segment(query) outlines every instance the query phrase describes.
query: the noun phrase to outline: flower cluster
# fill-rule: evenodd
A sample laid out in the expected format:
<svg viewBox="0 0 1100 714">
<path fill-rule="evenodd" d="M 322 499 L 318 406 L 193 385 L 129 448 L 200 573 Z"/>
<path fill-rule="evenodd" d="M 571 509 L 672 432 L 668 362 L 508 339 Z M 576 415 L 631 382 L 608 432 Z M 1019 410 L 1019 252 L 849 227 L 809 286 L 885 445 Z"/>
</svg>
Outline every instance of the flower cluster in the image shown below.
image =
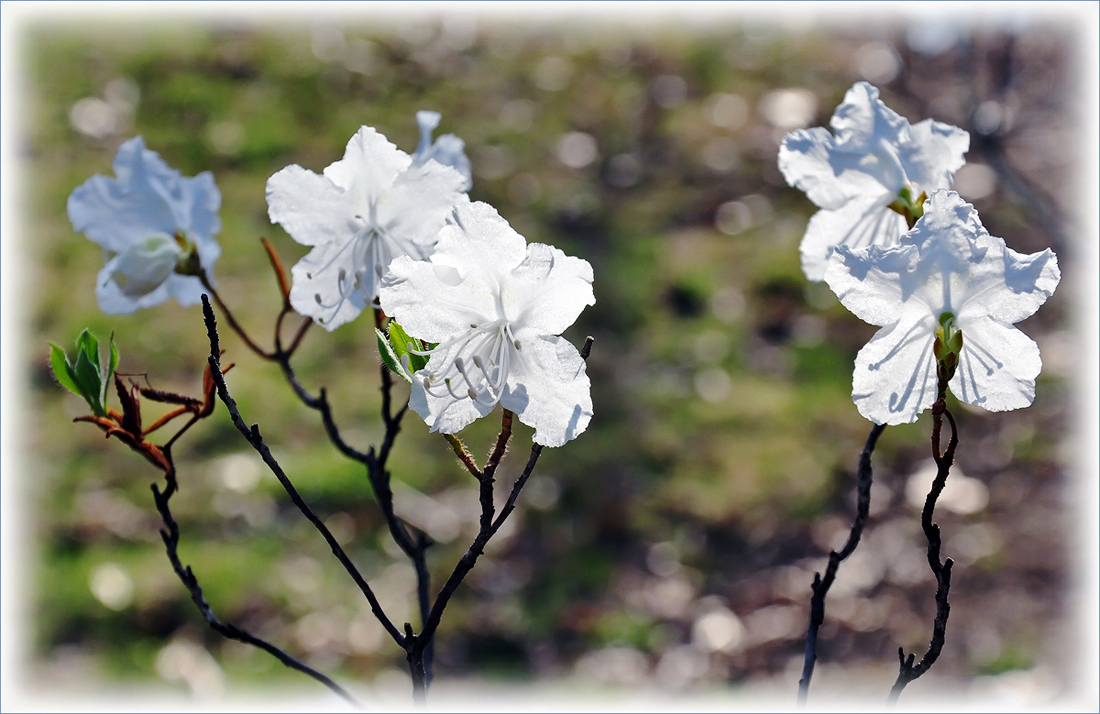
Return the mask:
<svg viewBox="0 0 1100 714">
<path fill-rule="evenodd" d="M 493 410 L 498 403 L 518 416 L 520 421 L 535 428 L 534 441 L 545 446 L 560 446 L 585 430 L 593 413 L 589 379 L 578 350 L 560 335 L 593 300 L 591 264 L 543 244 L 529 244 L 490 206 L 481 202 L 459 205 L 441 232 L 438 245 L 428 261 L 416 261 L 407 255 L 394 260 L 382 282 L 380 296 L 382 309 L 412 335 L 435 346 L 421 353 L 430 357 L 425 367 L 412 375 L 413 389 L 410 405 L 435 432 L 454 433 Z"/>
<path fill-rule="evenodd" d="M 126 314 L 161 304 L 171 297 L 184 306 L 198 304 L 203 289 L 199 274 L 212 281 L 211 271 L 222 250 L 213 237 L 220 229 L 219 210 L 222 198 L 209 171 L 188 179 L 167 165 L 157 153 L 147 149 L 139 136 L 120 144 L 113 163 L 116 178 L 96 175 L 74 190 L 67 202 L 68 215 L 76 232 L 81 232 L 104 249 L 105 266 L 97 275 L 96 296 L 100 309 L 107 314 Z"/>
<path fill-rule="evenodd" d="M 963 402 L 998 412 L 1030 405 L 1041 363 L 1037 345 L 1012 325 L 1034 313 L 1054 291 L 1061 277 L 1052 251 L 1024 256 L 1006 247 L 1004 240 L 988 235 L 973 207 L 947 189 L 963 161 L 970 137 L 958 128 L 927 119 L 913 126 L 878 100 L 878 89 L 862 81 L 851 88 L 830 120 L 836 136 L 821 128 L 794 132 L 783 139 L 778 165 L 790 184 L 803 190 L 821 209 L 810 221 L 801 247 L 803 267 L 809 280 L 825 280 L 847 308 L 865 321 L 883 327 L 857 355 L 853 379 L 853 398 L 862 414 L 880 425 L 912 422 L 933 403 L 944 384 Z"/>
</svg>

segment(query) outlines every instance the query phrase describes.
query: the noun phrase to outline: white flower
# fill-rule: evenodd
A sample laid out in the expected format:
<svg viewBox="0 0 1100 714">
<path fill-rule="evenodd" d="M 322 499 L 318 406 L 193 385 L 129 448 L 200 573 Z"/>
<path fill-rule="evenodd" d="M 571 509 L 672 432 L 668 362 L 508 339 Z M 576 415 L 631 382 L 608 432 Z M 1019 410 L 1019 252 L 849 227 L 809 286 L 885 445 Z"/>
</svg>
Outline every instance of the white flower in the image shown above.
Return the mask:
<svg viewBox="0 0 1100 714">
<path fill-rule="evenodd" d="M 196 274 L 201 269 L 212 281 L 212 269 L 222 250 L 213 236 L 220 230 L 219 210 L 221 197 L 210 171 L 185 179 L 155 152 L 146 149 L 142 137 L 138 136 L 120 144 L 112 164 L 117 178 L 96 175 L 74 190 L 67 201 L 67 212 L 74 229 L 104 248 L 105 267 L 97 275 L 96 294 L 100 309 L 107 314 L 125 314 L 162 303 L 171 297 L 184 307 L 199 303 L 203 288 Z"/>
<path fill-rule="evenodd" d="M 464 179 L 456 170 L 430 161 L 416 167 L 411 158 L 375 130 L 364 125 L 348 142 L 343 159 L 328 166 L 320 176 L 295 164 L 284 168 L 268 180 L 266 193 L 271 221 L 282 225 L 296 242 L 315 247 L 292 268 L 291 304 L 299 313 L 313 317 L 329 331 L 352 319 L 377 300 L 380 279 L 393 258 L 405 255 L 421 260 L 429 256 L 445 220 L 454 205 L 465 197 L 461 190 Z"/>
<path fill-rule="evenodd" d="M 441 234 L 439 242 L 428 263 L 398 257 L 382 283 L 381 305 L 410 335 L 436 345 L 425 368 L 414 374 L 411 406 L 435 432 L 454 433 L 493 410 L 498 402 L 535 430 L 534 441 L 545 446 L 560 446 L 584 431 L 592 415 L 589 377 L 577 349 L 559 334 L 572 324 L 585 306 L 594 304 L 591 264 L 548 245 L 526 243 L 491 206 L 479 202 L 459 206 Z"/>
<path fill-rule="evenodd" d="M 961 401 L 993 411 L 1011 410 L 1031 405 L 1041 362 L 1037 344 L 1012 325 L 1034 313 L 1054 291 L 1060 279 L 1056 256 L 1049 250 L 1025 256 L 1007 248 L 1002 238 L 991 237 L 981 224 L 976 211 L 953 191 L 937 190 L 924 205 L 924 215 L 895 247 L 871 246 L 856 250 L 838 246 L 828 265 L 824 278 L 845 306 L 863 320 L 882 327 L 856 357 L 852 396 L 861 414 L 877 423 L 896 424 L 912 422 L 937 399 L 937 362 L 933 352 L 936 330 L 950 318 L 963 341 L 950 389 Z"/>
<path fill-rule="evenodd" d="M 464 176 L 465 182 L 461 190 L 468 191 L 472 188 L 472 175 L 471 164 L 464 152 L 465 142 L 453 134 L 442 135 L 433 143 L 432 134 L 442 119 L 440 112 L 422 110 L 415 113 L 420 135 L 418 147 L 412 158 L 413 166 L 425 164 L 431 158 L 442 164 L 454 168 Z"/>
<path fill-rule="evenodd" d="M 809 199 L 821 208 L 810 220 L 801 245 L 802 267 L 809 281 L 822 281 L 828 258 L 837 244 L 857 248 L 869 245 L 891 246 L 909 228 L 904 217 L 888 207 L 897 200 L 919 204 L 918 196 L 952 185 L 956 171 L 965 163 L 963 156 L 969 148 L 969 134 L 956 127 L 928 119 L 912 125 L 881 102 L 877 88 L 862 81 L 850 89 L 830 120 L 835 136 L 823 127 L 795 131 L 784 138 L 779 154 L 779 168 L 789 184 L 805 191 Z"/>
</svg>

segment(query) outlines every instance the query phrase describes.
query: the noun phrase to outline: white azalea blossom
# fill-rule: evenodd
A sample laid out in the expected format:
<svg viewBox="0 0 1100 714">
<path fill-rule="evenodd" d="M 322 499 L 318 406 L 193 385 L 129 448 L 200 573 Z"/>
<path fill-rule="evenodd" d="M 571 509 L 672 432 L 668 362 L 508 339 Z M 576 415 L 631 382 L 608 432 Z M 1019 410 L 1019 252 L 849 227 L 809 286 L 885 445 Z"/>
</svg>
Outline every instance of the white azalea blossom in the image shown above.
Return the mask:
<svg viewBox="0 0 1100 714">
<path fill-rule="evenodd" d="M 560 335 L 594 299 L 592 265 L 545 244 L 527 244 L 491 206 L 480 202 L 460 205 L 441 232 L 436 250 L 426 263 L 403 257 L 394 260 L 382 282 L 381 307 L 412 336 L 435 345 L 425 368 L 415 373 L 410 405 L 435 432 L 454 433 L 493 410 L 497 403 L 515 413 L 520 421 L 535 428 L 534 441 L 545 446 L 560 446 L 585 431 L 592 415 L 589 377 L 577 349 Z"/>
<path fill-rule="evenodd" d="M 67 212 L 75 231 L 81 232 L 104 249 L 104 267 L 97 276 L 96 295 L 100 309 L 107 314 L 127 314 L 163 303 L 171 297 L 184 306 L 197 304 L 204 289 L 197 275 L 200 270 L 212 281 L 212 267 L 222 251 L 213 236 L 220 230 L 219 210 L 222 198 L 210 171 L 188 178 L 169 166 L 157 153 L 146 148 L 142 137 L 138 136 L 120 144 L 112 163 L 116 178 L 95 175 L 73 191 L 67 202 Z"/>
<path fill-rule="evenodd" d="M 372 128 L 364 126 L 349 141 L 343 158 L 327 167 L 322 176 L 294 164 L 281 170 L 268 179 L 266 193 L 271 221 L 282 225 L 295 241 L 314 248 L 292 268 L 291 304 L 299 313 L 312 317 L 329 331 L 355 318 L 366 307 L 376 303 L 381 279 L 393 258 L 406 255 L 421 261 L 431 253 L 441 228 L 455 204 L 466 199 L 462 189 L 464 177 L 456 171 L 431 160 L 416 166 L 410 157 Z"/>
<path fill-rule="evenodd" d="M 415 113 L 420 135 L 418 147 L 412 158 L 414 166 L 421 165 L 432 159 L 446 166 L 452 167 L 465 177 L 465 183 L 461 189 L 468 192 L 472 187 L 472 170 L 470 161 L 464 152 L 465 142 L 453 134 L 442 135 L 433 142 L 432 134 L 441 121 L 442 115 L 438 112 L 422 110 Z"/>
<path fill-rule="evenodd" d="M 838 246 L 828 265 L 824 278 L 845 306 L 863 320 L 882 327 L 856 357 L 852 396 L 861 414 L 879 424 L 911 423 L 937 399 L 937 361 L 933 353 L 936 329 L 950 318 L 961 337 L 958 365 L 948 386 L 960 401 L 998 412 L 1031 405 L 1041 362 L 1037 344 L 1012 325 L 1034 313 L 1054 291 L 1061 277 L 1056 256 L 1049 249 L 1029 255 L 1018 254 L 984 229 L 973 206 L 964 202 L 954 191 L 938 190 L 925 202 L 923 218 L 891 248 L 874 245 L 858 249 Z"/>
<path fill-rule="evenodd" d="M 960 128 L 928 119 L 912 125 L 880 101 L 878 88 L 860 81 L 847 92 L 843 103 L 838 106 L 830 121 L 835 135 L 822 127 L 796 131 L 785 136 L 779 152 L 779 168 L 789 184 L 805 191 L 809 199 L 821 208 L 810 220 L 801 245 L 802 267 L 809 281 L 822 281 L 828 258 L 836 246 L 845 245 L 853 249 L 871 245 L 893 246 L 908 227 L 905 217 L 889 207 L 900 198 L 911 203 L 937 189 L 950 187 L 969 147 L 969 134 Z"/>
</svg>

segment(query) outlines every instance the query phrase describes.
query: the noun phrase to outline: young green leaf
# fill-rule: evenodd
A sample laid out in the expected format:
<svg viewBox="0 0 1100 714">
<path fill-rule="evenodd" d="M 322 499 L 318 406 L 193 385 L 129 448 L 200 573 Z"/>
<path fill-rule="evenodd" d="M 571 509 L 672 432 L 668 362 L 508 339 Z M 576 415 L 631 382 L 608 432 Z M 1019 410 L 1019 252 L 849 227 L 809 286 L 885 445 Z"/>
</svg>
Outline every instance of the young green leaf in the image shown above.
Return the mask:
<svg viewBox="0 0 1100 714">
<path fill-rule="evenodd" d="M 106 371 L 102 383 L 102 391 L 100 396 L 100 400 L 103 405 L 107 404 L 108 391 L 119 362 L 120 357 L 118 348 L 114 341 L 114 333 L 112 332 L 109 337 L 109 360 Z"/>
<path fill-rule="evenodd" d="M 98 340 L 86 327 L 77 339 L 77 351 L 86 355 L 90 363 L 95 367 L 98 376 L 100 373 L 100 365 Z"/>
<path fill-rule="evenodd" d="M 380 330 L 376 328 L 376 335 L 379 353 L 383 362 L 387 368 L 399 375 L 407 381 L 411 381 L 410 377 L 401 366 L 400 361 L 386 335 Z"/>
<path fill-rule="evenodd" d="M 75 381 L 80 389 L 80 393 L 90 405 L 97 416 L 105 416 L 106 412 L 102 405 L 102 383 L 99 368 L 90 361 L 86 351 L 82 351 L 78 354 L 74 372 Z"/>
<path fill-rule="evenodd" d="M 50 344 L 50 364 L 55 378 L 60 385 L 77 395 L 83 396 L 76 382 L 72 366 L 68 362 L 67 356 L 61 347 L 51 342 Z"/>
<path fill-rule="evenodd" d="M 424 368 L 428 361 L 428 357 L 411 352 L 410 344 L 413 348 L 419 347 L 420 342 L 408 336 L 400 324 L 392 319 L 389 325 L 389 336 L 390 342 L 398 359 L 406 355 L 408 356 L 409 372 L 414 373 Z"/>
</svg>

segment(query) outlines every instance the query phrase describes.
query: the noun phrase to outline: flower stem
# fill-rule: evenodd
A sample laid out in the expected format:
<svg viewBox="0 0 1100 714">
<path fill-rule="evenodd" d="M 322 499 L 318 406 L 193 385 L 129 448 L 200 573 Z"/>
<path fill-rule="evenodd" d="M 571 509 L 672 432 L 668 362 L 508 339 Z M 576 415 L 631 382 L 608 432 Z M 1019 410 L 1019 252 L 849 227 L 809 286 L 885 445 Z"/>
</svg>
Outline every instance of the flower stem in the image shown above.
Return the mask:
<svg viewBox="0 0 1100 714">
<path fill-rule="evenodd" d="M 800 707 L 805 706 L 809 687 L 816 663 L 818 631 L 824 620 L 826 596 L 835 578 L 840 563 L 851 555 L 857 547 L 869 516 L 870 496 L 872 476 L 871 456 L 879 437 L 885 428 L 884 424 L 875 424 L 871 430 L 859 461 L 857 476 L 857 512 L 848 539 L 840 551 L 831 551 L 824 577 L 815 572 L 812 589 L 810 623 L 807 630 L 805 659 L 802 678 L 799 683 L 798 703 Z"/>
<path fill-rule="evenodd" d="M 933 522 L 934 508 L 947 480 L 958 442 L 957 423 L 945 404 L 946 381 L 940 380 L 937 400 L 932 407 L 933 427 L 931 437 L 932 453 L 937 466 L 937 473 L 927 497 L 922 511 L 921 524 L 928 543 L 927 552 L 928 563 L 937 580 L 936 603 L 936 614 L 933 625 L 933 634 L 926 652 L 919 662 L 914 664 L 915 654 L 905 655 L 903 648 L 898 648 L 899 664 L 899 673 L 888 697 L 888 703 L 893 705 L 908 683 L 922 676 L 937 660 L 945 641 L 946 626 L 950 611 L 949 595 L 953 560 L 947 557 L 941 564 L 940 555 L 942 542 L 940 528 Z M 951 429 L 951 436 L 946 450 L 940 453 L 940 444 L 943 416 L 947 416 Z"/>
</svg>

